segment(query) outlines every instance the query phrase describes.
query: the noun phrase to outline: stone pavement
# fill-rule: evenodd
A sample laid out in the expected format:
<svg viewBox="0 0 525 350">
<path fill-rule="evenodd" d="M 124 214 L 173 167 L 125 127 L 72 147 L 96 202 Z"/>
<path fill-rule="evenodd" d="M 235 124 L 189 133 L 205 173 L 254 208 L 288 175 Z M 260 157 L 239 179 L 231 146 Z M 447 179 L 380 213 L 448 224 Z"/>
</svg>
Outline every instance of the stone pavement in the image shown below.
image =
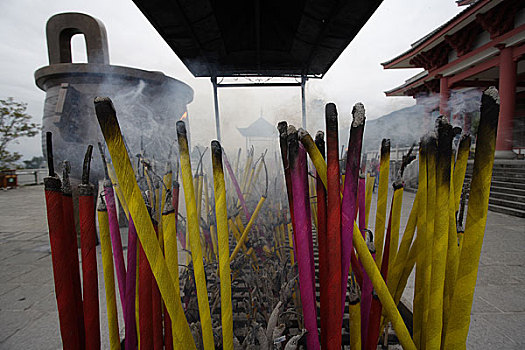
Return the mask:
<svg viewBox="0 0 525 350">
<path fill-rule="evenodd" d="M 47 228 L 43 186 L 33 186 L 0 192 L 0 349 L 61 349 Z M 525 323 L 525 219 L 489 212 L 477 283 L 467 349 L 525 349 L 525 339 L 522 335 Z M 98 248 L 100 309 L 102 348 L 109 348 L 100 252 Z M 402 214 L 401 227 L 405 225 L 415 195 L 405 192 Z M 413 290 L 413 275 L 404 297 L 409 299 Z M 120 316 L 119 324 L 123 338 L 123 322 Z M 373 206 L 371 213 L 376 212 Z M 372 202 L 375 206 L 375 197 Z"/>
</svg>

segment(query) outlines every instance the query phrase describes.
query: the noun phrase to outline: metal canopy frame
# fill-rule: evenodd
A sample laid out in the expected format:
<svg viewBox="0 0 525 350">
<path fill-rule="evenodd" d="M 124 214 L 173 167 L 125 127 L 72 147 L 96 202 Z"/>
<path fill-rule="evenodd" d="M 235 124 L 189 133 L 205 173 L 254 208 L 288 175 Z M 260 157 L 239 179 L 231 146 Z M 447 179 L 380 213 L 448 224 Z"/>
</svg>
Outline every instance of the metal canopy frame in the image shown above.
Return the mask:
<svg viewBox="0 0 525 350">
<path fill-rule="evenodd" d="M 218 88 L 241 88 L 264 87 L 301 87 L 301 99 L 302 121 L 302 128 L 306 129 L 306 93 L 305 95 L 306 83 L 309 78 L 303 75 L 300 82 L 288 82 L 270 83 L 266 82 L 260 83 L 218 83 L 216 75 L 210 78 L 213 88 L 215 120 L 217 141 L 222 142 L 221 138 L 220 117 L 219 107 Z"/>
</svg>

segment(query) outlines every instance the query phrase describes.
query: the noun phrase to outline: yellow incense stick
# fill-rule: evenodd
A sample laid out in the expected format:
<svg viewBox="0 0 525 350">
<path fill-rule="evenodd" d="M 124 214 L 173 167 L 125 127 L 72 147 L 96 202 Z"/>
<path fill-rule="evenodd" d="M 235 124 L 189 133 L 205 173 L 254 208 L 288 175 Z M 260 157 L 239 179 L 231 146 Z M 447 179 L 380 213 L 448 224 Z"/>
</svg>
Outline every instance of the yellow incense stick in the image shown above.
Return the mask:
<svg viewBox="0 0 525 350">
<path fill-rule="evenodd" d="M 233 325 L 232 310 L 231 287 L 231 276 L 229 257 L 229 245 L 228 238 L 229 238 L 226 202 L 226 196 L 223 167 L 222 164 L 222 149 L 220 145 L 217 141 L 212 141 L 211 150 L 212 148 L 212 158 L 214 185 L 215 207 L 219 253 L 219 267 L 221 298 L 221 317 L 223 345 L 223 349 L 228 350 L 233 350 Z"/>
<path fill-rule="evenodd" d="M 394 188 L 392 207 L 392 213 L 391 230 L 391 234 L 389 252 L 389 260 L 388 264 L 389 268 L 388 271 L 392 271 L 398 248 L 399 240 L 400 219 L 401 213 L 403 194 L 404 189 L 402 185 L 397 186 L 395 183 Z M 390 277 L 388 277 L 388 281 L 390 284 Z"/>
<path fill-rule="evenodd" d="M 108 323 L 108 327 L 110 346 L 111 350 L 120 350 L 120 341 L 116 303 L 115 288 L 113 262 L 111 240 L 109 232 L 108 213 L 103 199 L 101 196 L 98 208 L 97 207 L 98 215 L 99 228 L 101 247 L 103 268 L 105 289 Z"/>
<path fill-rule="evenodd" d="M 485 229 L 495 149 L 499 109 L 499 98 L 497 90 L 492 87 L 483 92 L 482 98 L 480 124 L 478 130 L 474 165 L 463 245 L 460 255 L 456 286 L 452 299 L 450 315 L 454 315 L 450 319 L 446 329 L 444 349 L 465 349 L 469 326 L 474 291 L 476 283 L 479 262 Z"/>
<path fill-rule="evenodd" d="M 422 140 L 419 151 L 419 173 L 417 197 L 418 197 L 417 216 L 417 237 L 421 239 L 416 240 L 410 252 L 413 251 L 416 256 L 416 272 L 413 308 L 413 338 L 417 347 L 421 349 L 421 336 L 423 324 L 423 317 L 425 306 L 425 289 L 426 285 L 430 280 L 430 269 L 427 263 L 427 257 L 431 250 L 427 247 L 430 243 L 427 236 L 427 186 L 427 140 Z"/>
<path fill-rule="evenodd" d="M 443 326 L 443 300 L 449 230 L 449 204 L 451 183 L 450 183 L 452 147 L 452 127 L 445 117 L 440 117 L 437 122 L 438 136 L 438 143 L 436 169 L 435 175 L 436 179 L 436 197 L 433 246 L 432 253 L 432 262 L 430 294 L 428 309 L 426 344 L 426 349 L 439 349 L 441 344 L 441 338 Z M 432 156 L 431 151 L 429 153 L 429 160 Z"/>
<path fill-rule="evenodd" d="M 118 183 L 117 177 L 113 166 L 112 163 L 107 163 L 108 174 L 110 178 L 112 184 L 119 201 L 119 202 L 123 209 L 125 213 L 127 218 L 129 218 L 129 210 L 123 194 L 121 189 Z"/>
<path fill-rule="evenodd" d="M 135 179 L 134 174 L 122 136 L 113 105 L 110 99 L 97 97 L 95 101 L 96 114 L 113 162 L 118 181 L 132 217 L 141 243 L 148 260 L 169 314 L 172 320 L 180 320 L 176 325 L 174 321 L 173 333 L 174 343 L 185 344 L 191 349 L 195 349 L 195 344 L 189 326 L 186 321 L 180 300 L 175 300 L 174 284 L 167 265 L 159 246 L 155 231 L 138 185 Z"/>
<path fill-rule="evenodd" d="M 353 234 L 353 242 L 363 266 L 371 281 L 375 291 L 379 298 L 383 307 L 383 311 L 386 316 L 391 321 L 400 342 L 404 350 L 416 349 L 411 337 L 393 299 L 389 292 L 385 282 L 382 277 L 366 244 L 357 226 L 354 221 L 354 232 L 359 234 Z"/>
<path fill-rule="evenodd" d="M 457 158 L 455 164 L 453 172 L 453 183 L 454 195 L 455 211 L 458 211 L 459 207 L 462 190 L 465 177 L 471 142 L 471 137 L 468 135 L 464 135 L 461 139 L 459 145 L 457 154 Z"/>
<path fill-rule="evenodd" d="M 367 174 L 366 184 L 365 203 L 365 227 L 368 228 L 369 213 L 370 211 L 372 197 L 374 182 L 374 178 Z"/>
<path fill-rule="evenodd" d="M 361 308 L 359 291 L 356 283 L 353 280 L 351 286 L 349 293 L 349 321 L 350 349 L 356 349 L 360 350 L 362 348 L 361 341 Z"/>
<path fill-rule="evenodd" d="M 312 138 L 310 134 L 306 130 L 299 128 L 298 132 L 298 136 L 301 142 L 305 148 L 316 169 L 317 173 L 320 177 L 323 183 L 327 188 L 327 174 L 326 163 L 324 159 Z"/>
<path fill-rule="evenodd" d="M 230 263 L 233 261 L 241 248 L 242 244 L 246 241 L 249 231 L 250 231 L 253 224 L 256 219 L 261 208 L 266 198 L 265 196 L 262 196 L 259 201 L 248 223 L 245 228 L 240 240 L 237 244 L 235 248 L 230 257 Z"/>
<path fill-rule="evenodd" d="M 205 350 L 214 349 L 214 343 L 211 317 L 206 282 L 205 272 L 203 264 L 202 248 L 200 239 L 199 218 L 194 193 L 192 173 L 185 126 L 184 122 L 180 121 L 177 124 L 177 132 L 179 147 L 180 164 L 183 183 L 187 215 L 187 225 L 194 271 L 195 280 L 197 292 L 198 304 L 204 347 Z"/>
<path fill-rule="evenodd" d="M 385 231 L 386 214 L 388 190 L 390 154 L 390 140 L 386 139 L 383 139 L 381 147 L 380 170 L 378 190 L 377 201 L 374 242 L 376 250 L 376 265 L 379 269 L 381 266 L 383 250 Z"/>
</svg>

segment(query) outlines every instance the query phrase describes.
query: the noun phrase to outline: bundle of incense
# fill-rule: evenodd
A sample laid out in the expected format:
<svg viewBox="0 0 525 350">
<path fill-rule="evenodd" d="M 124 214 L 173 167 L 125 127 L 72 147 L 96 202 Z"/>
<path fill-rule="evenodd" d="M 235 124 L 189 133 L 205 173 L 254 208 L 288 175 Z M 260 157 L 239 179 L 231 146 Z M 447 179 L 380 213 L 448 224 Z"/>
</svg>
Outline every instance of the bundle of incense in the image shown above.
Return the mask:
<svg viewBox="0 0 525 350">
<path fill-rule="evenodd" d="M 317 172 L 316 177 L 317 207 L 318 223 L 317 231 L 319 258 L 319 273 L 320 295 L 320 312 L 321 334 L 321 347 L 325 348 L 327 345 L 326 323 L 328 316 L 327 312 L 330 301 L 328 297 L 326 288 L 329 280 L 328 279 L 326 264 L 327 258 L 327 254 L 326 252 L 328 243 L 326 238 L 327 226 L 327 213 L 326 190 L 319 174 Z M 315 144 L 324 159 L 325 153 L 324 133 L 320 131 L 316 133 Z"/>
<path fill-rule="evenodd" d="M 346 165 L 343 195 L 341 206 L 341 221 L 351 223 L 355 221 L 357 210 L 357 195 L 359 176 L 361 153 L 362 140 L 365 123 L 365 110 L 363 104 L 357 102 L 352 111 L 353 119 L 350 131 L 349 147 L 347 152 Z M 352 239 L 354 225 L 341 225 L 341 228 L 341 303 L 341 323 L 344 310 L 350 264 L 351 254 L 353 250 Z"/>
<path fill-rule="evenodd" d="M 297 134 L 293 126 L 289 126 L 287 133 L 289 162 L 291 171 L 291 176 L 294 204 L 294 212 L 295 228 L 294 233 L 297 244 L 296 250 L 297 254 L 299 274 L 299 282 L 303 314 L 305 327 L 308 332 L 307 337 L 307 347 L 310 349 L 320 349 L 318 334 L 315 294 L 315 276 L 312 272 L 314 267 L 313 254 L 310 250 L 310 243 L 312 240 L 312 233 L 309 196 L 308 192 L 306 154 L 304 148 L 298 143 Z"/>
<path fill-rule="evenodd" d="M 215 201 L 215 210 L 217 226 L 219 270 L 221 295 L 221 318 L 223 346 L 223 350 L 233 350 L 233 320 L 232 309 L 231 286 L 231 277 L 229 255 L 229 244 L 228 240 L 229 234 L 227 220 L 226 195 L 222 159 L 223 151 L 219 141 L 212 141 L 211 145 Z"/>
<path fill-rule="evenodd" d="M 153 263 L 153 273 L 158 283 L 161 294 L 170 315 L 172 319 L 182 318 L 184 314 L 180 300 L 173 299 L 174 292 L 174 284 L 158 242 L 153 226 L 139 188 L 134 176 L 133 170 L 123 139 L 112 102 L 109 98 L 97 97 L 95 101 L 95 111 L 110 153 L 115 169 L 118 181 L 121 187 L 124 199 L 129 206 L 130 214 L 145 253 L 149 261 Z M 174 341 L 184 345 L 184 349 L 195 349 L 195 344 L 188 324 L 186 323 L 172 329 Z M 185 191 L 186 195 L 194 191 Z"/>
<path fill-rule="evenodd" d="M 185 125 L 183 121 L 177 121 L 177 134 L 179 146 L 179 152 L 187 214 L 187 224 L 191 250 L 191 255 L 194 269 L 194 273 L 196 285 L 200 319 L 205 350 L 214 349 L 213 333 L 212 328 L 210 311 L 203 262 L 199 230 L 199 219 L 197 215 L 197 206 L 195 202 L 190 160 Z"/>
<path fill-rule="evenodd" d="M 74 218 L 74 207 L 72 194 L 72 190 L 69 178 L 70 167 L 70 163 L 66 160 L 63 165 L 62 198 L 63 222 L 65 232 L 65 238 L 66 250 L 70 253 L 70 257 L 66 260 L 71 263 L 72 282 L 74 291 L 76 308 L 72 311 L 77 315 L 79 337 L 82 347 L 85 342 L 84 320 L 83 311 L 83 306 L 81 284 L 79 271 L 80 267 L 78 253 L 77 233 Z"/>
<path fill-rule="evenodd" d="M 95 189 L 89 182 L 90 165 L 93 146 L 89 144 L 85 157 L 83 165 L 82 182 L 78 187 L 79 193 L 79 207 L 80 225 L 81 243 L 82 263 L 83 281 L 84 315 L 85 335 L 86 349 L 96 349 L 100 348 L 100 326 L 99 311 L 98 288 L 98 277 L 96 255 L 96 247 L 97 241 L 95 225 L 95 202 L 94 195 Z"/>
<path fill-rule="evenodd" d="M 125 315 L 125 310 L 126 272 L 124 261 L 122 243 L 117 214 L 115 199 L 112 185 L 109 176 L 104 151 L 100 142 L 98 144 L 105 172 L 105 177 L 103 185 L 109 225 L 109 230 L 111 238 L 111 242 L 113 249 L 113 257 L 116 270 L 119 289 L 119 294 L 124 315 Z"/>
<path fill-rule="evenodd" d="M 459 260 L 459 265 L 456 280 L 456 286 L 452 297 L 450 314 L 453 315 L 446 326 L 443 348 L 465 348 L 469 327 L 474 290 L 477 278 L 478 266 L 487 217 L 488 202 L 494 159 L 499 110 L 499 96 L 497 91 L 494 87 L 490 87 L 483 93 L 481 103 L 481 114 L 476 145 L 475 157 L 465 232 Z"/>
<path fill-rule="evenodd" d="M 71 283 L 72 273 L 71 268 L 73 265 L 68 260 L 72 247 L 65 246 L 68 240 L 66 236 L 67 232 L 66 228 L 63 224 L 63 210 L 61 190 L 61 182 L 59 178 L 55 173 L 54 168 L 52 148 L 52 134 L 48 131 L 46 134 L 47 153 L 49 174 L 44 180 L 47 214 L 52 260 L 53 272 L 59 319 L 62 344 L 65 349 L 75 349 L 82 348 L 79 329 L 78 315 L 74 312 L 78 307 L 73 283 Z"/>
<path fill-rule="evenodd" d="M 134 349 L 137 345 L 137 324 L 135 318 L 136 281 L 137 273 L 137 236 L 132 217 L 129 218 L 128 237 L 127 264 L 126 282 L 125 305 L 123 310 L 125 325 L 125 345 L 126 349 Z"/>
<path fill-rule="evenodd" d="M 327 259 L 326 264 L 326 269 L 328 277 L 327 292 L 328 298 L 331 302 L 328 305 L 326 329 L 327 337 L 327 349 L 341 349 L 341 326 L 342 312 L 341 301 L 341 212 L 340 187 L 340 178 L 338 144 L 338 127 L 337 112 L 335 104 L 329 102 L 325 109 L 326 130 L 327 164 L 327 223 L 326 240 L 328 244 L 325 250 Z"/>
<path fill-rule="evenodd" d="M 380 169 L 377 201 L 374 236 L 376 240 L 375 242 L 376 252 L 376 265 L 380 269 L 382 260 L 385 229 L 386 213 L 389 174 L 390 154 L 390 139 L 383 139 L 381 145 Z"/>
<path fill-rule="evenodd" d="M 109 229 L 108 213 L 102 194 L 97 208 L 100 236 L 100 237 L 104 278 L 108 324 L 109 339 L 111 350 L 116 350 L 120 349 L 120 342 L 118 322 L 116 301 L 115 292 L 115 285 L 113 268 L 111 240 Z"/>
</svg>

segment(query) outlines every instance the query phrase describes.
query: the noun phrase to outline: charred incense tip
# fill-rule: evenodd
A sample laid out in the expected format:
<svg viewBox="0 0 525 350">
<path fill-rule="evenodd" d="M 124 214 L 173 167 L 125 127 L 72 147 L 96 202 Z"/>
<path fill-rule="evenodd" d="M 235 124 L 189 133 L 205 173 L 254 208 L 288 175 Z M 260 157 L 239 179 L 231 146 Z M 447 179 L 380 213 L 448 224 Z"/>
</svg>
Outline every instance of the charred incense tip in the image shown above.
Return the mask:
<svg viewBox="0 0 525 350">
<path fill-rule="evenodd" d="M 324 141 L 324 132 L 320 130 L 318 131 L 317 132 L 315 136 L 315 140 L 317 141 L 319 139 Z"/>
<path fill-rule="evenodd" d="M 308 130 L 307 132 L 305 129 L 301 128 L 300 127 L 297 131 L 299 139 L 301 140 L 306 137 L 309 136 Z"/>
<path fill-rule="evenodd" d="M 101 193 L 99 197 L 99 199 L 97 207 L 97 211 L 102 211 L 100 212 L 107 211 L 107 207 L 105 202 L 103 194 Z"/>
<path fill-rule="evenodd" d="M 318 131 L 316 134 L 315 139 L 315 143 L 320 152 L 324 159 L 325 155 L 325 147 L 324 132 L 322 131 Z"/>
<path fill-rule="evenodd" d="M 325 116 L 326 130 L 334 132 L 337 131 L 338 127 L 337 111 L 336 106 L 334 103 L 328 103 L 325 107 Z"/>
<path fill-rule="evenodd" d="M 176 129 L 178 136 L 182 136 L 186 137 L 187 132 L 185 123 L 183 122 L 185 121 L 177 121 L 176 124 Z"/>
<path fill-rule="evenodd" d="M 174 211 L 173 205 L 172 202 L 172 193 L 170 189 L 169 188 L 166 192 L 165 204 L 163 213 L 162 214 L 162 215 L 166 215 Z"/>
<path fill-rule="evenodd" d="M 282 121 L 278 123 L 277 128 L 279 132 L 279 133 L 282 137 L 283 134 L 286 135 L 287 128 L 288 126 L 286 121 Z"/>
<path fill-rule="evenodd" d="M 460 149 L 464 147 L 470 147 L 471 139 L 471 137 L 469 133 L 466 133 L 462 135 L 461 136 L 459 144 L 458 149 Z"/>
<path fill-rule="evenodd" d="M 69 161 L 65 160 L 63 163 L 63 173 L 62 190 L 63 194 L 70 195 L 72 192 L 69 176 L 70 170 L 71 169 Z"/>
<path fill-rule="evenodd" d="M 287 132 L 288 154 L 289 164 L 292 165 L 294 164 L 294 161 L 298 152 L 299 147 L 298 142 L 298 134 L 296 129 L 293 125 L 289 125 L 288 128 Z"/>
<path fill-rule="evenodd" d="M 222 168 L 222 148 L 220 142 L 216 140 L 212 140 L 214 141 L 211 141 L 211 145 L 212 159 L 216 164 L 215 163 L 216 166 L 220 165 Z"/>
<path fill-rule="evenodd" d="M 499 92 L 498 91 L 494 86 L 491 86 L 485 90 L 483 94 L 484 95 L 492 98 L 496 104 L 500 104 Z"/>
<path fill-rule="evenodd" d="M 61 183 L 60 179 L 56 176 L 50 176 L 44 178 L 44 186 L 46 191 L 55 191 L 60 192 L 61 190 Z"/>
<path fill-rule="evenodd" d="M 366 117 L 365 116 L 365 109 L 363 104 L 359 102 L 354 105 L 352 112 L 353 118 L 352 127 L 355 128 L 359 126 L 364 125 Z"/>
<path fill-rule="evenodd" d="M 391 145 L 390 139 L 382 139 L 381 146 L 381 156 L 382 156 L 386 155 L 390 153 L 390 149 Z"/>
<path fill-rule="evenodd" d="M 52 133 L 48 131 L 47 133 L 46 131 L 46 142 L 47 160 L 48 164 L 49 176 L 51 177 L 55 176 L 54 165 L 53 149 L 52 144 Z"/>
<path fill-rule="evenodd" d="M 82 184 L 88 184 L 89 182 L 90 170 L 90 166 L 93 148 L 93 146 L 92 145 L 88 145 L 83 164 L 82 180 Z"/>
<path fill-rule="evenodd" d="M 294 125 L 289 125 L 287 129 L 287 133 L 288 137 L 289 135 L 295 133 L 293 134 L 297 134 L 297 130 Z"/>
</svg>

